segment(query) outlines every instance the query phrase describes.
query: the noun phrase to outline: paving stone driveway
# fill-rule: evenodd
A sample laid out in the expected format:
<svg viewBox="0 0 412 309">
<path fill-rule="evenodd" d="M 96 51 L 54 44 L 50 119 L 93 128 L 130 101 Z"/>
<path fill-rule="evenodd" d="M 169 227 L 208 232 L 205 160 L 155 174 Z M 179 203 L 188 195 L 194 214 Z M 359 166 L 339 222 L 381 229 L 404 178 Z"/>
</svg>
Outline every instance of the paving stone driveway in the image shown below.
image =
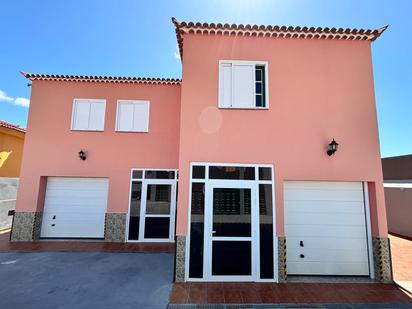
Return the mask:
<svg viewBox="0 0 412 309">
<path fill-rule="evenodd" d="M 7 252 L 0 254 L 0 307 L 9 309 L 22 308 L 28 309 L 33 308 L 97 308 L 101 309 L 108 308 L 113 309 L 134 308 L 157 309 L 166 308 L 172 285 L 173 269 L 173 253 L 115 253 L 93 252 L 39 252 L 25 253 Z"/>
</svg>

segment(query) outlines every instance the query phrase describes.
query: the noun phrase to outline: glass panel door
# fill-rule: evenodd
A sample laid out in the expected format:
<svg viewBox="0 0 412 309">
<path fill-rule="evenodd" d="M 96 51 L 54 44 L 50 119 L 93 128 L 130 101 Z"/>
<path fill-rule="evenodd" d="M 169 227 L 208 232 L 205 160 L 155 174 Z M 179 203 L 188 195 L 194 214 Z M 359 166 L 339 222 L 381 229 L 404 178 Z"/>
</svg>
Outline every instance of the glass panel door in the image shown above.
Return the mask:
<svg viewBox="0 0 412 309">
<path fill-rule="evenodd" d="M 257 235 L 255 225 L 257 214 L 254 205 L 254 200 L 255 192 L 254 185 L 240 181 L 221 181 L 223 182 L 211 184 L 209 190 L 210 197 L 208 199 L 209 216 L 210 220 L 208 225 L 209 229 L 209 234 L 208 247 L 209 254 L 207 254 L 209 261 L 209 269 L 207 270 L 209 279 L 249 281 L 254 279 L 256 272 L 255 266 L 256 242 Z"/>
<path fill-rule="evenodd" d="M 174 233 L 174 219 L 176 199 L 175 190 L 176 186 L 175 181 L 159 180 L 147 180 L 143 182 L 143 188 L 141 214 L 140 228 L 140 239 L 147 241 L 173 241 Z"/>
</svg>

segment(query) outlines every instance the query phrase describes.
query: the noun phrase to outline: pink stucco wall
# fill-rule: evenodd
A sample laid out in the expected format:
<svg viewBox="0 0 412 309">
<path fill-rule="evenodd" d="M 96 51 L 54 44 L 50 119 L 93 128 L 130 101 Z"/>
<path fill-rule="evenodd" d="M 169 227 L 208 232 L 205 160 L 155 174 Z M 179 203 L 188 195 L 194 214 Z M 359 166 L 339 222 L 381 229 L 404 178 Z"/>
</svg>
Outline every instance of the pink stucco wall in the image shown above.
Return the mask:
<svg viewBox="0 0 412 309">
<path fill-rule="evenodd" d="M 127 213 L 130 183 L 130 170 L 135 167 L 152 168 L 178 168 L 178 154 L 180 107 L 180 85 L 118 84 L 44 81 L 33 81 L 27 134 L 25 141 L 21 176 L 16 207 L 16 211 L 29 211 L 42 210 L 43 205 L 41 196 L 44 192 L 44 176 L 105 177 L 109 178 L 108 212 Z M 125 133 L 115 132 L 116 107 L 118 99 L 150 100 L 150 124 L 149 133 Z M 70 131 L 73 98 L 106 99 L 105 132 Z M 79 149 L 87 150 L 88 157 L 84 162 L 78 158 Z"/>
<path fill-rule="evenodd" d="M 183 83 L 182 81 L 179 162 L 180 178 L 177 223 L 177 234 L 187 235 L 189 186 L 189 164 L 194 161 L 209 162 L 267 163 L 275 165 L 276 221 L 278 235 L 284 235 L 283 180 L 315 180 L 368 181 L 375 194 L 371 207 L 372 234 L 376 236 L 386 236 L 387 230 L 375 103 L 370 42 L 358 41 L 317 40 L 198 35 L 184 34 Z M 240 110 L 218 109 L 218 60 L 260 60 L 269 62 L 269 110 Z M 327 145 L 333 137 L 339 142 L 340 148 L 336 155 L 328 157 L 326 153 Z"/>
</svg>

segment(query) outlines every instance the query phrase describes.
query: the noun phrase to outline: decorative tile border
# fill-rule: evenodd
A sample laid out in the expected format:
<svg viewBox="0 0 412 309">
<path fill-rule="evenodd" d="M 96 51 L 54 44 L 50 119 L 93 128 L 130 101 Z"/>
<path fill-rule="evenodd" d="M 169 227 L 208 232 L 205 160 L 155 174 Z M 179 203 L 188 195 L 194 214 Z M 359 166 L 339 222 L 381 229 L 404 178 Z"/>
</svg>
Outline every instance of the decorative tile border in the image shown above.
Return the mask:
<svg viewBox="0 0 412 309">
<path fill-rule="evenodd" d="M 13 221 L 11 236 L 11 241 L 33 241 L 36 212 L 15 212 L 14 216 Z"/>
<path fill-rule="evenodd" d="M 105 229 L 104 233 L 106 242 L 125 242 L 126 224 L 126 218 L 127 214 L 125 213 L 106 213 L 105 218 Z"/>
<path fill-rule="evenodd" d="M 286 246 L 286 237 L 282 236 L 278 236 L 278 277 L 279 283 L 283 283 L 287 281 L 287 267 Z"/>
<path fill-rule="evenodd" d="M 380 281 L 384 283 L 393 283 L 392 268 L 391 256 L 390 247 L 390 242 L 389 238 L 385 237 L 384 238 L 378 237 L 373 237 L 373 252 L 374 260 L 375 278 Z"/>
<path fill-rule="evenodd" d="M 182 235 L 176 235 L 176 241 L 175 262 L 175 282 L 184 282 L 185 280 L 185 256 L 186 240 L 186 236 Z"/>
</svg>

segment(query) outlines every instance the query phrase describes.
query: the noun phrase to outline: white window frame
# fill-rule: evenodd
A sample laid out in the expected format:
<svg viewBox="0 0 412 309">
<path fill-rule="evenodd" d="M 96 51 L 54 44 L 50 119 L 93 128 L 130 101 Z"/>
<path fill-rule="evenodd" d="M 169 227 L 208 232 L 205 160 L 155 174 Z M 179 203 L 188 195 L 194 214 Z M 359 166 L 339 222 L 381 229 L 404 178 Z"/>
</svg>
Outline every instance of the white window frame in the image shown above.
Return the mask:
<svg viewBox="0 0 412 309">
<path fill-rule="evenodd" d="M 269 61 L 256 61 L 234 60 L 219 60 L 218 76 L 218 107 L 224 109 L 253 109 L 253 110 L 257 109 L 261 109 L 265 110 L 269 109 L 269 88 L 268 75 Z M 222 101 L 223 87 L 223 81 L 222 70 L 223 64 L 230 64 L 232 67 L 232 81 L 231 88 L 232 86 L 231 96 L 233 101 L 233 65 L 244 65 L 265 66 L 265 82 L 264 86 L 265 92 L 265 107 L 256 107 L 256 88 L 255 74 L 253 74 L 253 89 L 254 107 L 244 107 L 228 106 L 224 106 Z"/>
<path fill-rule="evenodd" d="M 265 282 L 279 282 L 278 265 L 278 236 L 276 232 L 276 213 L 275 168 L 273 164 L 222 163 L 208 162 L 191 162 L 189 174 L 190 175 L 189 190 L 188 209 L 187 213 L 188 217 L 188 223 L 187 240 L 185 246 L 185 281 L 194 282 L 215 281 L 219 282 L 228 281 Z M 258 209 L 259 191 L 259 184 L 268 184 L 272 185 L 272 203 L 273 225 L 273 246 L 274 254 L 273 258 L 274 272 L 274 279 L 260 279 L 260 246 L 255 251 L 255 255 L 252 260 L 255 264 L 255 277 L 251 276 L 244 278 L 240 276 L 217 276 L 207 277 L 206 268 L 211 269 L 211 265 L 205 265 L 211 260 L 207 252 L 204 252 L 203 278 L 189 278 L 189 271 L 190 247 L 190 237 L 192 190 L 192 183 L 205 183 L 205 207 L 204 236 L 208 230 L 208 224 L 210 224 L 210 219 L 206 217 L 206 212 L 207 202 L 211 198 L 206 196 L 209 188 L 217 183 L 225 183 L 230 184 L 231 182 L 248 183 L 255 187 L 255 197 Z M 223 166 L 246 167 L 255 167 L 255 180 L 214 179 L 209 178 L 209 166 Z M 272 180 L 259 180 L 259 167 L 269 167 L 272 169 L 271 176 Z M 205 178 L 202 179 L 194 178 L 192 174 L 193 166 L 205 166 Z M 255 241 L 259 244 L 260 238 L 259 223 L 257 229 L 257 233 Z M 206 250 L 207 246 L 204 242 L 204 247 Z M 205 236 L 203 241 L 206 241 Z"/>
<path fill-rule="evenodd" d="M 124 132 L 143 133 L 147 133 L 149 132 L 150 122 L 150 101 L 148 100 L 135 100 L 119 99 L 118 101 L 117 99 L 116 116 L 115 131 L 118 132 Z M 147 121 L 147 130 L 139 130 L 135 129 L 127 130 L 120 130 L 119 127 L 119 107 L 121 103 L 141 104 L 147 104 L 148 108 Z"/>
<path fill-rule="evenodd" d="M 106 110 L 106 99 L 95 99 L 79 98 L 75 98 L 73 99 L 72 110 L 71 127 L 71 131 L 87 131 L 102 132 L 104 131 L 106 114 L 105 116 Z M 76 106 L 78 101 L 87 101 L 93 103 L 93 102 L 104 103 L 103 123 L 103 128 L 101 129 L 80 129 L 74 128 L 75 120 Z M 90 119 L 90 112 L 89 114 L 89 121 Z"/>
<path fill-rule="evenodd" d="M 177 197 L 178 169 L 142 168 L 132 168 L 130 174 L 129 198 L 126 225 L 125 242 L 134 243 L 141 243 L 147 242 L 152 243 L 156 242 L 167 243 L 175 243 L 175 237 L 176 213 L 177 202 L 176 197 Z M 146 192 L 144 192 L 148 184 L 164 184 L 171 185 L 172 189 L 171 196 L 171 206 L 170 215 L 151 215 L 145 213 L 146 206 L 143 202 L 143 198 L 146 199 Z M 131 205 L 132 183 L 135 182 L 142 182 L 142 191 L 140 209 L 139 240 L 129 240 L 129 231 L 130 219 Z M 169 232 L 169 238 L 144 238 L 145 217 L 170 217 Z M 145 178 L 145 171 L 174 171 L 175 175 L 174 179 L 161 179 Z M 142 178 L 133 178 L 133 172 L 137 170 L 143 171 Z"/>
</svg>

